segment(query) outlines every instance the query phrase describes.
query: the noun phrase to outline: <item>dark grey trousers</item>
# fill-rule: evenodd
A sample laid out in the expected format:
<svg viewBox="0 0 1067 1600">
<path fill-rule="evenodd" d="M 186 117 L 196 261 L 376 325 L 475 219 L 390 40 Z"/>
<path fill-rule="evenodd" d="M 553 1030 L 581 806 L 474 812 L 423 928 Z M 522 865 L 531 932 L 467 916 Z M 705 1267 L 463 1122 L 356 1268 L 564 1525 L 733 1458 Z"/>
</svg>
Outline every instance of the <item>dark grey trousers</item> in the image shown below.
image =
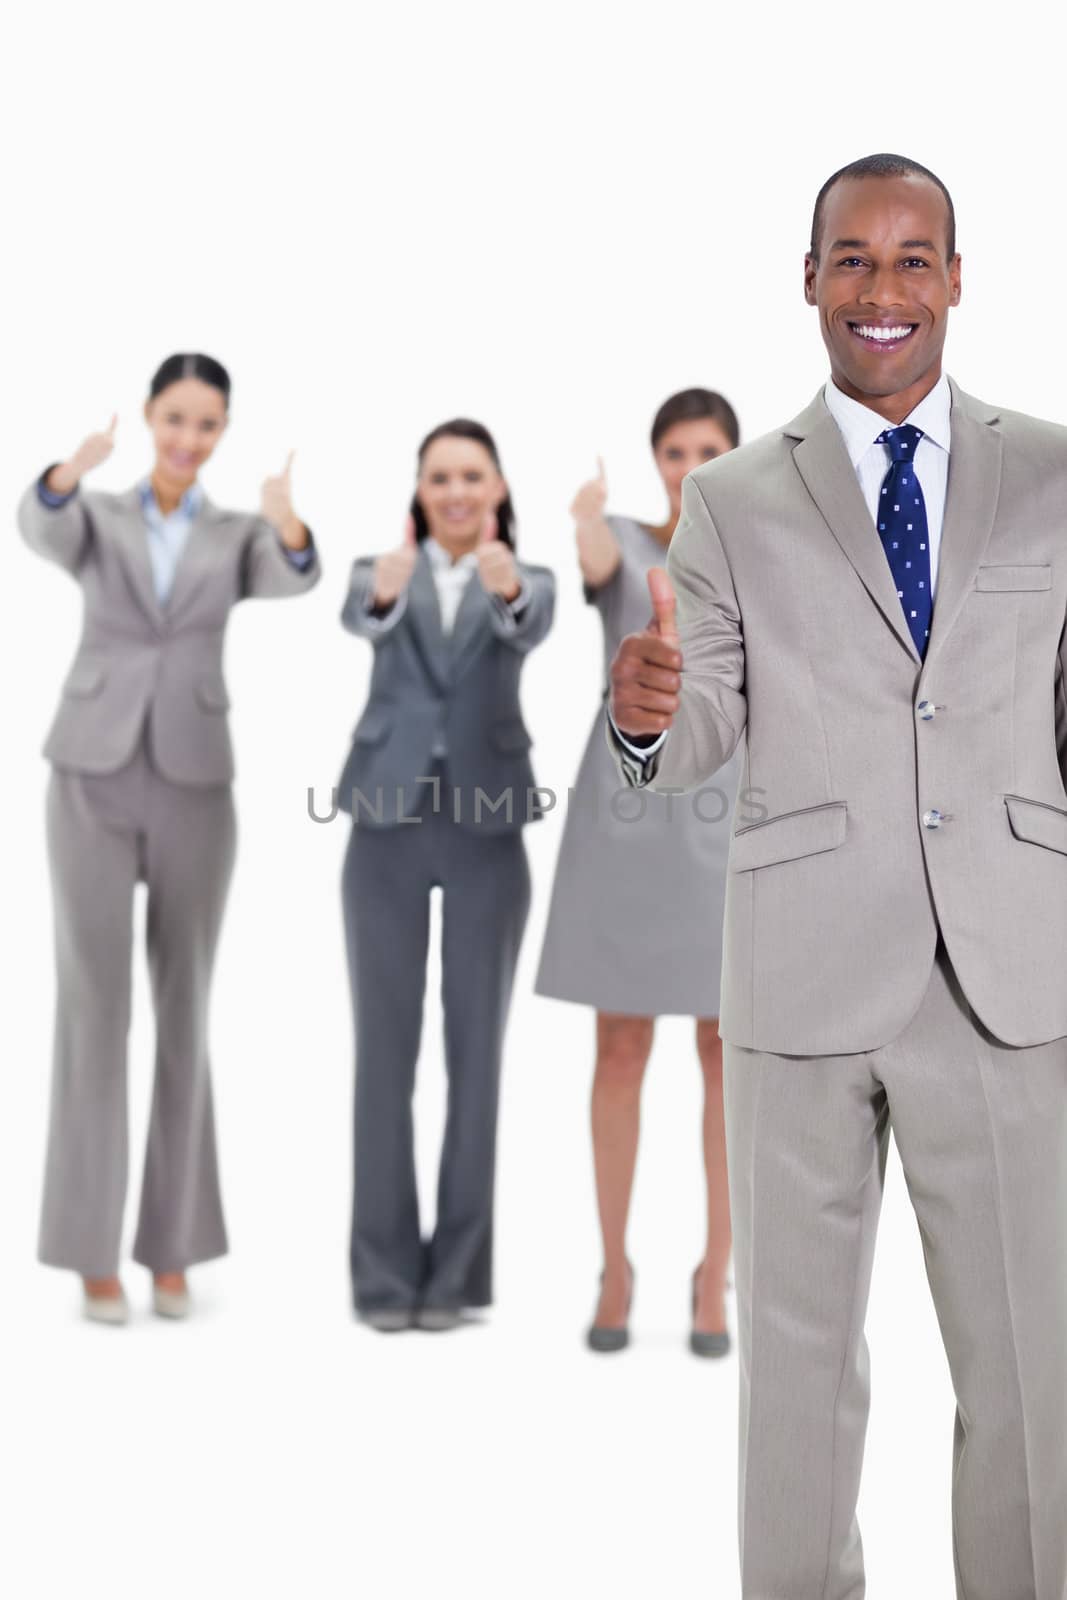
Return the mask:
<svg viewBox="0 0 1067 1600">
<path fill-rule="evenodd" d="M 128 1168 L 126 1051 L 130 1017 L 133 896 L 138 880 L 147 885 L 147 944 L 157 1035 L 154 1089 L 134 1258 L 156 1272 L 178 1270 L 225 1252 L 226 1240 L 219 1189 L 206 1031 L 210 978 L 235 852 L 235 814 L 229 784 L 201 788 L 170 783 L 155 770 L 143 745 L 125 768 L 113 774 L 95 776 L 54 769 L 47 794 L 47 835 L 53 894 L 57 984 L 52 1101 L 39 1250 L 42 1261 L 95 1278 L 117 1272 Z"/>
<path fill-rule="evenodd" d="M 437 815 L 427 802 L 419 823 L 388 828 L 353 827 L 343 869 L 343 901 L 356 1041 L 355 1170 L 351 1263 L 355 1307 L 360 1311 L 428 1306 L 454 1308 L 485 1306 L 491 1299 L 492 1229 L 496 1126 L 502 1045 L 516 964 L 529 907 L 530 883 L 522 834 L 475 834 L 454 825 L 446 789 Z M 421 1027 L 428 940 L 430 890 L 443 890 L 442 977 L 448 1110 L 439 1174 L 436 1227 L 428 1242 L 422 1238 L 415 1173 L 412 1104 Z"/>
</svg>

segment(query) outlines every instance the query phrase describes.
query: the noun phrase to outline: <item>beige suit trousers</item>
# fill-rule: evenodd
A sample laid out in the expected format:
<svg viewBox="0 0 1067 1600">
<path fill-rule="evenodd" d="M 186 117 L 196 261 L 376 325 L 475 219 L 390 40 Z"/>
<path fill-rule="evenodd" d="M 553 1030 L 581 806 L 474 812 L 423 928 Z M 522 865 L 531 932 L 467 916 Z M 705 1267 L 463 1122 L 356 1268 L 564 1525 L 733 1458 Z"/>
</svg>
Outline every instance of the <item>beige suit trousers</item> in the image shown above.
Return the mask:
<svg viewBox="0 0 1067 1600">
<path fill-rule="evenodd" d="M 159 774 L 143 741 L 131 762 L 115 774 L 93 775 L 53 769 L 47 795 L 47 832 L 53 892 L 57 983 L 52 1101 L 39 1251 L 42 1261 L 93 1277 L 111 1276 L 118 1268 L 128 1169 L 126 1038 L 130 1021 L 133 901 L 138 880 L 147 887 L 147 948 L 157 1033 L 153 1097 L 134 1258 L 156 1272 L 178 1270 L 226 1252 L 226 1241 L 219 1187 L 207 1042 L 208 999 L 216 946 L 235 854 L 235 816 L 230 784 L 202 787 L 172 783 Z"/>
<path fill-rule="evenodd" d="M 868 1053 L 822 1057 L 786 1056 L 726 1045 L 726 1098 L 741 1360 L 740 1533 L 743 1600 L 860 1600 L 864 1593 L 862 1550 L 855 1514 L 868 1409 L 867 1353 L 863 1330 L 889 1132 L 893 1131 L 923 1241 L 927 1271 L 957 1396 L 953 1496 L 956 1579 L 958 1600 L 1065 1600 L 1067 1581 L 1067 1038 L 1025 1048 L 1002 1045 L 976 1021 L 941 945 L 920 1010 L 894 1041 Z M 912 1593 L 938 1600 L 918 1570 Z"/>
</svg>

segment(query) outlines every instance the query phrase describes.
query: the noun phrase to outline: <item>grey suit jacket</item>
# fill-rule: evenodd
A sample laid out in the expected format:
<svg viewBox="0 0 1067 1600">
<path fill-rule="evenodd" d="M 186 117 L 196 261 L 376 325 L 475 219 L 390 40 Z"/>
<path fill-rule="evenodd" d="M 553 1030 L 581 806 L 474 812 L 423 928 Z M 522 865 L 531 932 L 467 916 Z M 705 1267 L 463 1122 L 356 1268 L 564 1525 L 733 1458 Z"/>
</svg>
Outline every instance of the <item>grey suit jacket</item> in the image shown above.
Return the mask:
<svg viewBox="0 0 1067 1600">
<path fill-rule="evenodd" d="M 138 489 L 119 494 L 79 490 L 70 501 L 55 510 L 41 504 L 35 483 L 23 494 L 18 513 L 20 531 L 36 552 L 59 563 L 81 583 L 84 604 L 82 636 L 43 752 L 55 765 L 87 773 L 108 773 L 128 762 L 150 717 L 153 756 L 163 776 L 179 784 L 212 785 L 230 781 L 234 771 L 222 661 L 225 628 L 232 605 L 243 597 L 279 597 L 306 592 L 319 580 L 317 555 L 303 572 L 288 562 L 275 529 L 258 515 L 220 510 L 206 501 L 189 532 L 166 608 L 156 598 Z"/>
<path fill-rule="evenodd" d="M 894 1038 L 917 1011 L 930 975 L 938 927 L 967 998 L 986 1028 L 1006 1044 L 1030 1045 L 1067 1034 L 1067 699 L 1065 689 L 1067 594 L 1067 429 L 985 405 L 953 387 L 950 468 L 935 601 L 926 661 L 918 659 L 885 557 L 837 426 L 821 395 L 789 426 L 697 470 L 685 482 L 682 516 L 667 561 L 677 598 L 684 665 L 680 712 L 651 769 L 656 789 L 698 787 L 723 764 L 747 728 L 744 789 L 760 789 L 767 819 L 735 826 L 728 874 L 722 1016 L 723 1035 L 735 1044 L 780 1053 L 823 1055 L 871 1050 Z"/>
<path fill-rule="evenodd" d="M 510 831 L 542 815 L 528 753 L 532 742 L 524 723 L 518 694 L 524 657 L 547 636 L 553 617 L 556 581 L 548 568 L 518 563 L 531 594 L 511 632 L 475 575 L 466 585 L 450 636 L 444 633 L 432 570 L 425 551 L 418 552 L 405 609 L 395 625 L 379 633 L 368 620 L 366 603 L 373 590 L 373 557 L 356 560 L 341 620 L 347 629 L 374 642 L 375 656 L 368 702 L 357 725 L 339 785 L 338 804 L 361 824 L 390 827 L 415 814 L 430 791 L 417 781 L 430 775 L 433 750 L 442 742 L 447 749 L 447 779 L 459 792 L 457 818 L 454 800 L 448 812 L 464 827 L 492 833 Z"/>
</svg>

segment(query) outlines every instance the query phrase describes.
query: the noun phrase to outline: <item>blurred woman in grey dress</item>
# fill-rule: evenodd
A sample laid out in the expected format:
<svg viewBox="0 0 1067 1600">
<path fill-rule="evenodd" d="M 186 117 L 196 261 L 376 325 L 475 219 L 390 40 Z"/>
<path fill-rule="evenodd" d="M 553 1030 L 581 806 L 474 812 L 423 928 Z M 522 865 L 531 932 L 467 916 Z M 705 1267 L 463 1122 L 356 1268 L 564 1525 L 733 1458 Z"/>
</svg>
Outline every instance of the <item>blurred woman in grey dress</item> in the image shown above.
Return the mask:
<svg viewBox="0 0 1067 1600">
<path fill-rule="evenodd" d="M 718 774 L 713 789 L 676 797 L 622 790 L 605 738 L 603 706 L 597 710 L 568 810 L 537 981 L 537 993 L 592 1006 L 596 1011 L 596 1060 L 592 1098 L 593 1149 L 604 1262 L 599 1301 L 587 1342 L 603 1353 L 626 1347 L 633 1280 L 625 1240 L 638 1144 L 641 1086 L 659 1014 L 695 1016 L 696 1047 L 705 1083 L 703 1141 L 708 1201 L 707 1247 L 693 1278 L 690 1347 L 697 1355 L 722 1355 L 730 1348 L 725 1315 L 725 1284 L 731 1245 L 722 1102 L 722 1052 L 718 1021 L 726 863 L 740 756 Z M 737 445 L 740 429 L 729 402 L 709 390 L 692 389 L 673 395 L 659 410 L 652 426 L 652 450 L 670 502 L 666 520 L 656 528 L 605 512 L 607 490 L 603 470 L 580 490 L 572 506 L 586 599 L 601 612 L 605 675 L 623 636 L 647 626 L 650 607 L 647 570 L 661 564 L 680 512 L 681 482 L 690 470 Z"/>
</svg>

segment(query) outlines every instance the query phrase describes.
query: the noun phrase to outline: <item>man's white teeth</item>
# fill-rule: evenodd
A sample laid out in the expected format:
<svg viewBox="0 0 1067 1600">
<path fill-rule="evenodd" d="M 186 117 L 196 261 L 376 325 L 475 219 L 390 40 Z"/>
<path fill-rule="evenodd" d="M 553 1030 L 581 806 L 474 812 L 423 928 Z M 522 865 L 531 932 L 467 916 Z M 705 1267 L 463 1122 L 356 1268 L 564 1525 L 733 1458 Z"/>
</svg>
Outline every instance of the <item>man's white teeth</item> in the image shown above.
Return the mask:
<svg viewBox="0 0 1067 1600">
<path fill-rule="evenodd" d="M 912 325 L 902 325 L 890 328 L 866 325 L 854 325 L 854 331 L 863 337 L 878 342 L 891 342 L 905 337 L 912 332 Z"/>
</svg>

